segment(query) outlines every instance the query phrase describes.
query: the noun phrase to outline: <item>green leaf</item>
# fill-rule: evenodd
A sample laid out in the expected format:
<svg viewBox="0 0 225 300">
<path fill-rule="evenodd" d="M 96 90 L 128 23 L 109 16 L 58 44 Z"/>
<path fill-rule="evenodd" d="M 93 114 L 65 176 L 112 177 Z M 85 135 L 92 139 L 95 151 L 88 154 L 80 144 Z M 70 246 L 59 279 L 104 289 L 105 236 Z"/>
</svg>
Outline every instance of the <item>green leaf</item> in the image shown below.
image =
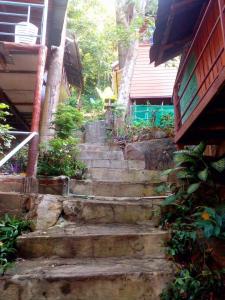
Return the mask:
<svg viewBox="0 0 225 300">
<path fill-rule="evenodd" d="M 211 166 L 216 170 L 221 173 L 222 172 L 225 170 L 225 158 L 223 158 L 215 162 L 211 163 Z"/>
<path fill-rule="evenodd" d="M 217 238 L 219 236 L 221 231 L 220 227 L 216 226 L 214 229 L 214 234 Z"/>
<path fill-rule="evenodd" d="M 175 154 L 174 158 L 174 162 L 175 162 L 177 166 L 181 166 L 183 164 L 188 163 L 195 164 L 196 162 L 196 160 L 192 157 L 189 155 L 185 153 L 178 153 L 176 154 Z"/>
<path fill-rule="evenodd" d="M 193 151 L 195 153 L 198 155 L 203 155 L 204 151 L 205 151 L 206 145 L 204 142 L 202 142 L 194 148 Z"/>
<path fill-rule="evenodd" d="M 188 170 L 185 169 L 180 171 L 177 173 L 177 178 L 182 179 L 189 179 L 187 178 L 191 179 L 190 178 L 194 179 L 195 178 L 194 174 L 193 174 Z"/>
<path fill-rule="evenodd" d="M 214 226 L 211 224 L 209 224 L 205 226 L 204 229 L 204 235 L 207 239 L 211 237 L 213 235 L 214 231 Z"/>
<path fill-rule="evenodd" d="M 167 206 L 172 204 L 173 203 L 177 200 L 177 195 L 174 194 L 169 196 L 162 202 L 161 206 L 162 205 L 163 206 Z"/>
<path fill-rule="evenodd" d="M 162 172 L 161 174 L 162 176 L 166 176 L 171 174 L 175 172 L 176 172 L 176 168 L 174 169 L 168 169 Z"/>
<path fill-rule="evenodd" d="M 203 170 L 198 173 L 198 178 L 203 181 L 205 182 L 207 180 L 209 173 L 208 168 L 207 168 Z"/>
<path fill-rule="evenodd" d="M 199 183 L 195 183 L 190 185 L 188 188 L 187 193 L 190 194 L 191 194 L 197 191 L 199 188 L 201 184 L 200 181 Z"/>
</svg>

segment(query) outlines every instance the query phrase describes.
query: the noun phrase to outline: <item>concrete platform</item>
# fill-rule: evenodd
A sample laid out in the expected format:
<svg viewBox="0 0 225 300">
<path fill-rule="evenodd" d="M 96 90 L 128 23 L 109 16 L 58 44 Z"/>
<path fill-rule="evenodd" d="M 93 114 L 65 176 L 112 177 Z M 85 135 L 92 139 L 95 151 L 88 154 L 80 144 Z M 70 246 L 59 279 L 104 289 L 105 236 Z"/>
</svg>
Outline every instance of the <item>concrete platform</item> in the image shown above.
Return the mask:
<svg viewBox="0 0 225 300">
<path fill-rule="evenodd" d="M 154 258 L 161 258 L 165 256 L 164 251 L 164 241 L 167 237 L 167 233 L 158 229 L 153 228 L 151 225 L 121 225 L 117 224 L 93 225 L 85 225 L 79 226 L 75 224 L 71 224 L 63 227 L 56 226 L 44 231 L 37 231 L 19 236 L 17 243 L 19 255 L 24 258 L 50 257 L 55 256 L 63 258 L 83 258 L 124 257 L 137 257 L 142 258 L 145 256 L 150 256 Z"/>
<path fill-rule="evenodd" d="M 159 300 L 160 293 L 172 276 L 172 267 L 170 263 L 163 259 L 153 259 L 149 258 L 141 259 L 123 259 L 109 258 L 107 259 L 87 259 L 83 260 L 71 259 L 55 259 L 45 260 L 47 259 L 22 261 L 16 263 L 15 268 L 5 277 L 0 277 L 0 288 L 1 286 L 0 300 L 76 300 L 129 300 Z"/>
<path fill-rule="evenodd" d="M 159 213 L 159 206 L 162 200 L 157 198 L 151 199 L 129 199 L 125 198 L 109 199 L 105 199 L 103 196 L 103 199 L 87 199 L 71 198 L 63 200 L 63 214 L 66 220 L 68 220 L 72 222 L 88 224 L 108 224 L 112 223 L 125 224 L 136 224 L 142 222 L 156 222 L 157 217 L 157 213 Z"/>
<path fill-rule="evenodd" d="M 88 168 L 102 168 L 121 169 L 129 169 L 144 170 L 145 168 L 145 163 L 144 161 L 134 160 L 119 160 L 101 159 L 92 160 L 90 159 L 83 159 L 82 161 L 85 163 Z"/>
<path fill-rule="evenodd" d="M 161 184 L 161 183 L 166 181 L 167 178 L 164 176 L 163 178 L 161 175 L 162 172 L 159 171 L 149 170 L 120 169 L 104 168 L 92 168 L 88 170 L 88 177 L 93 180 L 96 181 L 104 181 L 117 182 L 138 183 L 143 183 L 147 182 L 151 184 Z"/>
<path fill-rule="evenodd" d="M 81 151 L 80 155 L 79 153 L 79 158 L 82 160 L 90 159 L 93 160 L 98 160 L 96 159 L 103 160 L 107 159 L 114 160 L 123 160 L 124 158 L 123 152 L 121 150 L 115 151 L 116 150 L 110 151 L 98 151 L 84 150 L 86 151 Z"/>
<path fill-rule="evenodd" d="M 152 184 L 148 182 L 144 183 L 140 183 L 131 182 L 133 183 L 121 182 L 102 181 L 82 180 L 71 180 L 70 185 L 70 193 L 76 195 L 96 196 L 123 197 L 139 197 L 152 196 L 157 195 L 156 188 L 159 184 Z"/>
</svg>

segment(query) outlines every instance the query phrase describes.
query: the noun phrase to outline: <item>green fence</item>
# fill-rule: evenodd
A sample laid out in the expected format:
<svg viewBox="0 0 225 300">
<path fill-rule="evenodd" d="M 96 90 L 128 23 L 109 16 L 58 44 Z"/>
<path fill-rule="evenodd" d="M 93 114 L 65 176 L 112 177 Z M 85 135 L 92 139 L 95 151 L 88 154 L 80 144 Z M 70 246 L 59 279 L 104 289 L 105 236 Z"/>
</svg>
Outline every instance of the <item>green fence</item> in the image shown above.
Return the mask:
<svg viewBox="0 0 225 300">
<path fill-rule="evenodd" d="M 167 127 L 166 122 L 168 122 L 168 126 L 169 126 L 173 125 L 174 121 L 174 109 L 173 105 L 132 105 L 131 108 L 131 123 L 136 125 L 141 123 L 142 124 L 146 123 L 146 125 L 148 124 L 154 126 L 158 126 Z"/>
</svg>

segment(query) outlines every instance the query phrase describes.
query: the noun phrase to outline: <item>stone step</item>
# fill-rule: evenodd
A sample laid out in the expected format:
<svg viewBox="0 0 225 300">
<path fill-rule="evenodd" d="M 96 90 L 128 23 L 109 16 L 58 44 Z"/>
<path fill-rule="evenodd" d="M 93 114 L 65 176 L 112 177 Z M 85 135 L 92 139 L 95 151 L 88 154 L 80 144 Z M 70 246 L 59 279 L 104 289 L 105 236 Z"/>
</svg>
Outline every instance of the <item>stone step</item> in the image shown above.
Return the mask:
<svg viewBox="0 0 225 300">
<path fill-rule="evenodd" d="M 17 245 L 20 256 L 24 258 L 52 257 L 54 256 L 64 258 L 86 258 L 123 257 L 139 257 L 150 256 L 154 258 L 160 258 L 164 257 L 164 248 L 163 246 L 167 233 L 158 229 L 154 228 L 150 225 L 120 225 L 116 224 L 100 225 L 88 225 L 80 226 L 76 224 L 71 224 L 67 225 L 64 225 L 64 227 L 58 226 L 53 227 L 45 231 L 37 231 L 22 235 L 18 238 Z"/>
<path fill-rule="evenodd" d="M 135 199 L 131 200 L 126 198 L 108 199 L 90 199 L 72 198 L 63 201 L 63 214 L 65 219 L 72 222 L 90 224 L 109 224 L 113 223 L 128 224 L 134 224 L 142 222 L 148 222 L 152 221 L 153 224 L 157 225 L 158 218 L 159 214 L 159 207 L 162 199 L 158 198 L 148 199 Z"/>
<path fill-rule="evenodd" d="M 116 144 L 112 145 L 95 144 L 91 144 L 85 143 L 83 144 L 79 144 L 78 147 L 80 150 L 81 151 L 106 151 L 104 152 L 111 151 L 121 151 L 121 148 L 117 145 Z"/>
<path fill-rule="evenodd" d="M 1 293 L 0 294 L 0 300 L 89 300 L 93 299 L 98 300 L 142 300 L 146 299 L 151 300 L 160 300 L 160 294 L 172 277 L 172 264 L 163 259 L 153 259 L 149 258 L 143 259 L 119 259 L 112 258 L 108 259 L 97 259 L 93 260 L 87 259 L 84 260 L 70 259 L 31 260 L 18 262 L 8 275 L 0 278 Z"/>
<path fill-rule="evenodd" d="M 160 171 L 148 170 L 137 170 L 131 169 L 129 170 L 105 168 L 92 168 L 88 170 L 88 178 L 89 178 L 95 181 L 102 181 L 119 182 L 138 183 L 147 182 L 153 184 L 158 184 L 166 181 L 166 176 L 162 177 Z"/>
<path fill-rule="evenodd" d="M 22 217 L 25 212 L 26 212 L 29 201 L 29 200 L 31 196 L 26 194 L 27 195 L 14 192 L 0 192 L 0 217 L 2 217 L 6 214 L 17 217 Z"/>
<path fill-rule="evenodd" d="M 121 150 L 119 151 L 114 151 L 116 150 L 110 151 L 98 151 L 84 150 L 86 151 L 81 151 L 79 155 L 79 158 L 82 160 L 102 160 L 108 159 L 113 160 L 123 160 L 124 158 L 123 152 Z"/>
<path fill-rule="evenodd" d="M 144 170 L 145 168 L 145 163 L 144 161 L 134 160 L 119 160 L 101 159 L 94 160 L 88 159 L 82 159 L 82 160 L 86 165 L 89 168 L 103 168 L 122 169 L 129 169 Z"/>
<path fill-rule="evenodd" d="M 127 197 L 141 197 L 152 196 L 157 195 L 156 191 L 156 187 L 161 184 L 156 184 L 145 182 L 147 183 L 138 183 L 132 182 L 134 183 L 120 182 L 99 181 L 83 180 L 71 180 L 70 185 L 70 193 L 76 195 L 96 196 Z"/>
</svg>

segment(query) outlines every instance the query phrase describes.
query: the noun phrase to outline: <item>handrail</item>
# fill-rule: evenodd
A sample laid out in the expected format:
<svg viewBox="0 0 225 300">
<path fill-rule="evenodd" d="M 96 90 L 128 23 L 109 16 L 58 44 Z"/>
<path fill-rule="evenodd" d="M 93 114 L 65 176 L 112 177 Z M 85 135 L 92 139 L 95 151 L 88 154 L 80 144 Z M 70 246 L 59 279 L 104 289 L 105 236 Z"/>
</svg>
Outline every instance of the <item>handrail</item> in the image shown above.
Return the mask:
<svg viewBox="0 0 225 300">
<path fill-rule="evenodd" d="M 0 167 L 1 167 L 11 158 L 22 148 L 36 136 L 39 134 L 36 132 L 29 133 L 27 132 L 20 132 L 20 134 L 25 135 L 29 134 L 27 138 L 25 139 L 19 144 L 10 152 L 2 159 L 0 161 Z M 16 132 L 10 131 L 7 133 L 12 134 L 19 134 L 19 132 Z"/>
<path fill-rule="evenodd" d="M 28 6 L 38 8 L 44 8 L 44 4 L 33 3 L 21 2 L 7 1 L 3 1 L 1 0 L 0 3 L 0 5 L 16 6 L 22 7 L 26 7 Z"/>
</svg>

